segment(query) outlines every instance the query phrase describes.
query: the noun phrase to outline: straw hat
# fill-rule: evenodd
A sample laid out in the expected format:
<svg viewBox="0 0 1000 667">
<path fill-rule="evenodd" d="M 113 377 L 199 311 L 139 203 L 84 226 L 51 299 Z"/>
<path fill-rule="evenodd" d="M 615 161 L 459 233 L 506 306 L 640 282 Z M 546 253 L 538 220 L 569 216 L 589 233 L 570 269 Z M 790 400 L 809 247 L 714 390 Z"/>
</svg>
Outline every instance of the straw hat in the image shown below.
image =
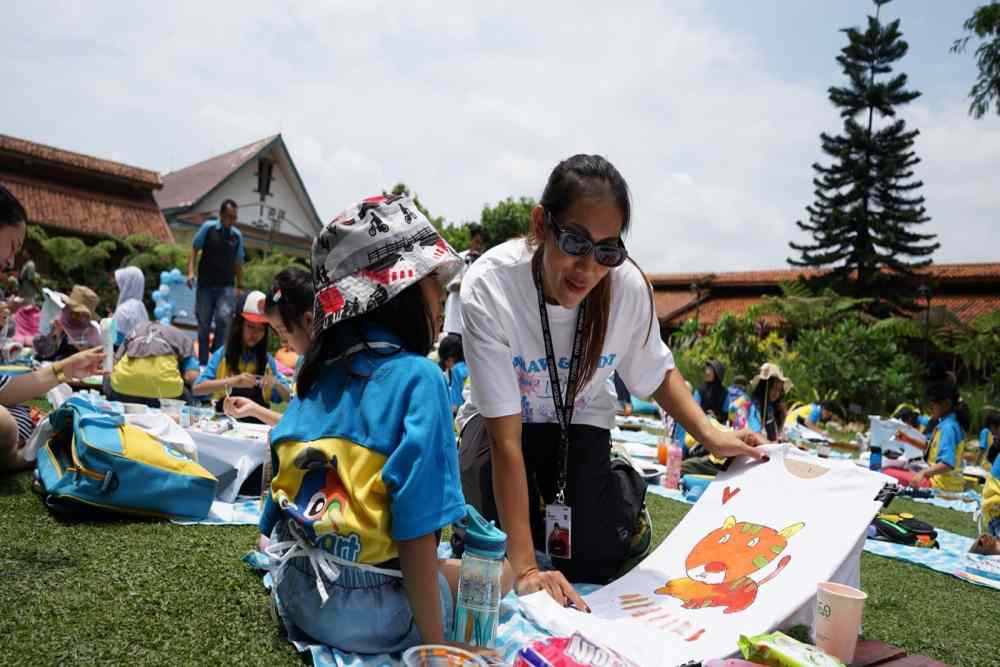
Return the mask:
<svg viewBox="0 0 1000 667">
<path fill-rule="evenodd" d="M 80 285 L 74 285 L 70 294 L 65 300 L 64 307 L 68 308 L 74 313 L 87 316 L 91 320 L 97 320 L 96 309 L 99 303 L 99 298 L 94 291 L 87 287 Z"/>
<path fill-rule="evenodd" d="M 793 382 L 783 374 L 779 366 L 769 362 L 762 365 L 757 375 L 752 379 L 750 387 L 751 392 L 755 391 L 757 386 L 760 381 L 778 380 L 782 382 L 784 392 L 788 393 L 794 386 Z"/>
</svg>

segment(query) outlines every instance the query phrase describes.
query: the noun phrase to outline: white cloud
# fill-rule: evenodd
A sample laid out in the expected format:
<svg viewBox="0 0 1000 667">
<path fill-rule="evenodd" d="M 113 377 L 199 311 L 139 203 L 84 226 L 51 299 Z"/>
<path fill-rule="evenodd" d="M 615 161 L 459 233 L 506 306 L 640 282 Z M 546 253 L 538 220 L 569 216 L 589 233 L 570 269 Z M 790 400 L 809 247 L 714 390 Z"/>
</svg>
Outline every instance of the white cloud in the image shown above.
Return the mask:
<svg viewBox="0 0 1000 667">
<path fill-rule="evenodd" d="M 554 163 L 577 151 L 607 154 L 629 180 L 636 208 L 629 247 L 648 271 L 718 270 L 783 266 L 805 206 L 812 201 L 811 163 L 820 159 L 819 131 L 837 132 L 841 121 L 825 99 L 829 81 L 787 81 L 768 69 L 762 46 L 750 35 L 721 29 L 696 1 L 626 7 L 596 2 L 477 4 L 421 1 L 408 3 L 306 2 L 182 2 L 139 13 L 130 3 L 47 6 L 24 2 L 8 8 L 0 38 L 16 55 L 0 60 L 0 69 L 22 100 L 0 110 L 3 132 L 167 171 L 282 131 L 321 216 L 328 218 L 353 200 L 404 180 L 434 212 L 457 222 L 478 218 L 482 205 L 510 196 L 538 196 Z M 984 239 L 1000 202 L 993 179 L 1000 153 L 1000 121 L 970 121 L 965 115 L 965 99 L 957 95 L 952 104 L 918 102 L 909 114 L 923 133 L 916 143 L 934 231 L 941 235 L 940 261 L 995 258 Z"/>
</svg>

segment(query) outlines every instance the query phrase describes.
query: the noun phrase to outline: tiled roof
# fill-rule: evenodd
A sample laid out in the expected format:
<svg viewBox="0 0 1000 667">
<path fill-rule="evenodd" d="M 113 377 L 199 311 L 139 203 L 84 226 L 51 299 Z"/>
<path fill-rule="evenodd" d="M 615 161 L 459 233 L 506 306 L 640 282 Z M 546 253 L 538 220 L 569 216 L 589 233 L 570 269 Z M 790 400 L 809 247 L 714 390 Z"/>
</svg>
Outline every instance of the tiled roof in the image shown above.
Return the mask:
<svg viewBox="0 0 1000 667">
<path fill-rule="evenodd" d="M 274 135 L 176 171 L 163 175 L 163 189 L 156 194 L 156 200 L 163 210 L 191 206 L 201 199 L 230 175 L 257 155 L 281 135 Z"/>
<path fill-rule="evenodd" d="M 149 191 L 145 190 L 131 198 L 81 189 L 0 171 L 0 182 L 11 191 L 24 207 L 31 222 L 84 234 L 100 236 L 108 236 L 121 239 L 134 234 L 146 234 L 164 242 L 173 242 L 173 237 L 162 214 Z"/>
<path fill-rule="evenodd" d="M 800 276 L 811 277 L 822 273 L 816 270 L 785 269 L 781 270 L 742 271 L 738 272 L 649 274 L 649 279 L 655 287 L 689 287 L 693 282 L 703 286 L 734 286 L 773 285 L 796 280 Z M 1000 281 L 1000 263 L 963 263 L 959 264 L 934 264 L 919 273 L 927 273 L 937 280 L 952 281 L 972 280 L 977 281 Z"/>
<path fill-rule="evenodd" d="M 654 290 L 654 304 L 657 315 L 661 320 L 668 317 L 679 309 L 692 303 L 695 299 L 695 295 L 691 292 L 671 291 L 658 291 Z"/>
<path fill-rule="evenodd" d="M 159 188 L 162 184 L 157 172 L 52 147 L 5 135 L 0 134 L 0 152 L 11 154 L 36 161 L 46 162 L 106 176 L 122 179 L 144 185 L 151 189 Z"/>
<path fill-rule="evenodd" d="M 931 307 L 945 307 L 956 315 L 964 322 L 968 322 L 980 316 L 1000 310 L 1000 294 L 978 294 L 974 295 L 960 294 L 948 294 L 939 296 L 932 296 Z"/>
</svg>

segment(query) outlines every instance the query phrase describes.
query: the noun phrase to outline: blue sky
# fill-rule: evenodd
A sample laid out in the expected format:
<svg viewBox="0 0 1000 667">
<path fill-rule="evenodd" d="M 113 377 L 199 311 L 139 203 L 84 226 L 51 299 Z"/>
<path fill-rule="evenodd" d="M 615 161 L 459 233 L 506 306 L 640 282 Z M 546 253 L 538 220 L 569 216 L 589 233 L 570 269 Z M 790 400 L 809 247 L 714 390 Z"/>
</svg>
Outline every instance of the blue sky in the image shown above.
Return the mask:
<svg viewBox="0 0 1000 667">
<path fill-rule="evenodd" d="M 0 72 L 10 91 L 0 112 L 0 132 L 167 172 L 281 131 L 322 217 L 329 218 L 352 201 L 404 180 L 434 212 L 456 222 L 477 219 L 482 206 L 510 195 L 538 196 L 554 163 L 577 151 L 608 155 L 628 179 L 634 198 L 635 224 L 628 246 L 643 267 L 652 272 L 777 268 L 784 265 L 790 239 L 803 240 L 793 224 L 812 200 L 811 163 L 821 158 L 818 133 L 837 131 L 841 121 L 826 99 L 826 88 L 843 80 L 834 59 L 844 40 L 837 28 L 862 24 L 873 5 L 861 0 L 678 1 L 669 3 L 511 2 L 502 5 L 416 0 L 407 3 L 307 2 L 171 2 L 140 12 L 134 3 L 19 3 L 6 9 L 0 32 Z M 925 230 L 940 234 L 937 261 L 996 261 L 993 241 L 1000 207 L 1000 118 L 968 119 L 966 93 L 976 75 L 972 56 L 947 53 L 977 1 L 895 0 L 882 13 L 900 19 L 911 50 L 900 66 L 923 94 L 903 115 L 922 132 L 916 143 L 931 222 Z"/>
</svg>

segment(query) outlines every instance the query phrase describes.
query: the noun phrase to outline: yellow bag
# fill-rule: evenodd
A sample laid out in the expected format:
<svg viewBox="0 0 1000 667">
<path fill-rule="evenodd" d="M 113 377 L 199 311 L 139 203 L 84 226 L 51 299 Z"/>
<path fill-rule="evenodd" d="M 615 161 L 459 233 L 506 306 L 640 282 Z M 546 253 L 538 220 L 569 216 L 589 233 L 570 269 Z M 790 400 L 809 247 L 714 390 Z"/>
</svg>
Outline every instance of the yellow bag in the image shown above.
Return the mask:
<svg viewBox="0 0 1000 667">
<path fill-rule="evenodd" d="M 125 354 L 115 365 L 111 377 L 111 388 L 119 394 L 147 398 L 178 398 L 183 394 L 184 382 L 178 367 L 177 358 L 172 355 L 164 355 L 134 359 Z"/>
</svg>

